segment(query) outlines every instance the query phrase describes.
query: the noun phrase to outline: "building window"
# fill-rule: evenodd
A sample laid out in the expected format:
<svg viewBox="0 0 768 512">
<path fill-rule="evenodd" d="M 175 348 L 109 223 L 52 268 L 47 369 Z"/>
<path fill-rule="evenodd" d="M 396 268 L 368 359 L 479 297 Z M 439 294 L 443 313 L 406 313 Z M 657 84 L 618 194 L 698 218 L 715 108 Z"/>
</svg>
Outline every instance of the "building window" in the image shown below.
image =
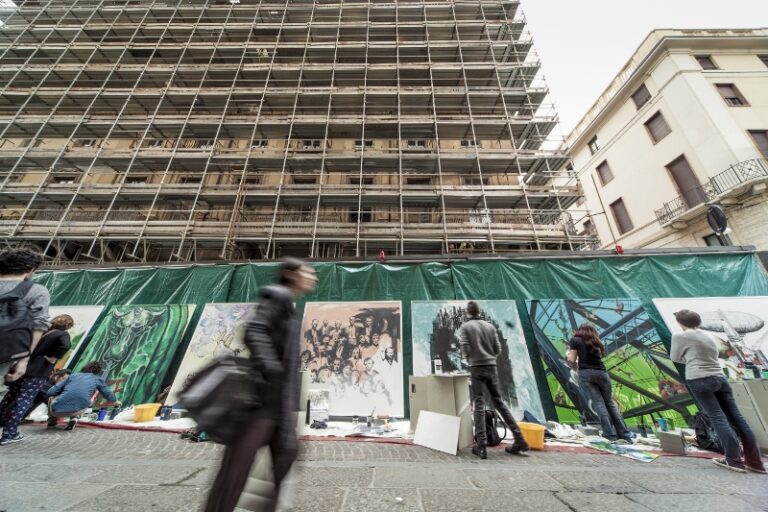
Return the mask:
<svg viewBox="0 0 768 512">
<path fill-rule="evenodd" d="M 405 179 L 407 185 L 432 185 L 432 177 L 409 177 Z"/>
<path fill-rule="evenodd" d="M 703 237 L 704 243 L 705 241 L 706 246 L 713 246 L 711 247 L 723 246 L 723 244 L 720 238 L 716 234 L 712 233 Z"/>
<path fill-rule="evenodd" d="M 768 67 L 768 55 L 759 55 L 758 57 L 765 66 Z"/>
<path fill-rule="evenodd" d="M 461 147 L 464 148 L 475 148 L 479 147 L 479 144 L 474 140 L 463 139 L 465 140 L 461 140 Z"/>
<path fill-rule="evenodd" d="M 249 185 L 261 185 L 263 182 L 263 176 L 261 175 L 250 175 L 245 178 L 244 184 Z"/>
<path fill-rule="evenodd" d="M 602 185 L 604 186 L 615 178 L 610 167 L 607 161 L 603 161 L 596 169 L 597 173 Z"/>
<path fill-rule="evenodd" d="M 146 184 L 148 180 L 148 176 L 127 176 L 124 183 L 127 185 L 135 185 Z"/>
<path fill-rule="evenodd" d="M 466 185 L 477 186 L 483 185 L 486 186 L 488 185 L 489 181 L 487 177 L 481 177 L 477 175 L 472 175 L 464 177 L 464 182 Z"/>
<path fill-rule="evenodd" d="M 75 184 L 79 181 L 79 177 L 75 175 L 62 175 L 58 176 L 53 176 L 50 181 L 50 183 L 60 185 L 71 185 Z"/>
<path fill-rule="evenodd" d="M 711 56 L 707 55 L 699 55 L 695 57 L 700 66 L 704 70 L 715 70 L 719 69 L 713 60 Z"/>
<path fill-rule="evenodd" d="M 425 149 L 426 147 L 426 140 L 422 139 L 417 139 L 419 140 L 409 140 L 407 141 L 407 145 L 408 149 Z"/>
<path fill-rule="evenodd" d="M 372 148 L 373 146 L 373 140 L 371 139 L 358 139 L 356 140 L 355 141 L 355 149 Z"/>
<path fill-rule="evenodd" d="M 569 177 L 570 176 L 576 176 L 575 169 L 572 162 L 569 162 L 566 166 L 566 171 Z"/>
<path fill-rule="evenodd" d="M 96 147 L 98 139 L 78 139 L 74 141 L 74 146 L 77 147 Z"/>
<path fill-rule="evenodd" d="M 364 223 L 368 223 L 372 221 L 372 209 L 369 207 L 364 207 L 359 210 L 350 210 L 350 222 L 355 223 L 359 222 Z"/>
<path fill-rule="evenodd" d="M 671 129 L 660 111 L 658 111 L 649 119 L 644 124 L 653 143 L 656 144 L 668 135 L 671 131 Z"/>
<path fill-rule="evenodd" d="M 764 157 L 768 159 L 768 130 L 749 130 L 749 134 L 753 139 L 758 148 Z"/>
<path fill-rule="evenodd" d="M 595 136 L 588 142 L 588 146 L 590 150 L 593 155 L 599 151 L 600 149 L 600 145 L 597 136 Z"/>
<path fill-rule="evenodd" d="M 182 184 L 200 184 L 202 181 L 202 177 L 200 176 L 181 176 L 179 182 Z"/>
<path fill-rule="evenodd" d="M 253 149 L 263 149 L 268 147 L 268 139 L 254 139 L 251 145 L 252 150 Z"/>
<path fill-rule="evenodd" d="M 610 204 L 610 206 L 620 234 L 625 234 L 633 229 L 633 224 L 624 203 L 622 199 L 618 199 L 618 200 Z"/>
<path fill-rule="evenodd" d="M 644 83 L 632 94 L 632 99 L 636 106 L 638 110 L 646 104 L 651 98 L 651 94 Z"/>
<path fill-rule="evenodd" d="M 165 141 L 164 139 L 146 139 L 143 144 L 144 149 L 145 148 L 162 148 Z"/>
<path fill-rule="evenodd" d="M 317 184 L 317 176 L 312 176 L 314 175 L 309 176 L 293 175 L 293 183 L 299 185 L 312 185 Z"/>
<path fill-rule="evenodd" d="M 317 139 L 313 139 L 309 140 L 310 139 L 306 140 L 302 140 L 302 149 L 307 150 L 317 150 L 321 149 L 321 140 Z"/>
<path fill-rule="evenodd" d="M 196 143 L 196 147 L 200 149 L 213 149 L 214 145 L 214 140 L 212 139 L 208 139 L 206 140 L 197 140 Z"/>
<path fill-rule="evenodd" d="M 730 106 L 749 106 L 746 100 L 734 84 L 716 84 L 717 90 L 725 101 Z"/>
</svg>

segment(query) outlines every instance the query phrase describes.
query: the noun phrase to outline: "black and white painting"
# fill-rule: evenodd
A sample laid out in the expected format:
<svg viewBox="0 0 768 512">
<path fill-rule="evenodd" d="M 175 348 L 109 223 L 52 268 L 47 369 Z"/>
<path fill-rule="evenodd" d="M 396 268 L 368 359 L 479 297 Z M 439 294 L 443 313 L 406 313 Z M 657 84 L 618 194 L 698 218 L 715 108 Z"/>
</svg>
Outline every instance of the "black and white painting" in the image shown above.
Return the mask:
<svg viewBox="0 0 768 512">
<path fill-rule="evenodd" d="M 336 416 L 369 415 L 373 409 L 376 414 L 388 414 L 393 417 L 402 417 L 404 413 L 401 311 L 401 303 L 397 301 L 377 302 L 315 302 L 306 304 L 302 324 L 301 369 L 310 372 L 310 387 L 330 388 L 329 414 Z"/>
</svg>

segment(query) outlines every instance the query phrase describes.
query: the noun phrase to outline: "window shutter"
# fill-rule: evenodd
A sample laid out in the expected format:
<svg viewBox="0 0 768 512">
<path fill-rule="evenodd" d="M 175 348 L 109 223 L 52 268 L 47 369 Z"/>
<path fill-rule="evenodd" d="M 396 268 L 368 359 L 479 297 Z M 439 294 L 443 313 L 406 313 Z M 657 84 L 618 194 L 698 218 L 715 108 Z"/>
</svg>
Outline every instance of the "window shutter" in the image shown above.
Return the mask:
<svg viewBox="0 0 768 512">
<path fill-rule="evenodd" d="M 659 111 L 646 122 L 645 125 L 654 143 L 657 143 L 665 137 L 671 132 L 671 129 L 664 118 L 661 112 Z"/>
</svg>

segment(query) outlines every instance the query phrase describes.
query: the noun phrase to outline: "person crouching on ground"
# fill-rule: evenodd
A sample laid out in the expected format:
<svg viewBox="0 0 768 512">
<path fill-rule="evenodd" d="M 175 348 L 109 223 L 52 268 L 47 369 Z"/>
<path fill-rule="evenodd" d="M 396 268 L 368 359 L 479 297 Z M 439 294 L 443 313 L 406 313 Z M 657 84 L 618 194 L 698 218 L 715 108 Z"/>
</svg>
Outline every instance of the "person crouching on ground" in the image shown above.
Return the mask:
<svg viewBox="0 0 768 512">
<path fill-rule="evenodd" d="M 738 408 L 734 398 L 732 389 L 723 373 L 719 363 L 719 343 L 712 335 L 700 330 L 701 318 L 698 313 L 688 310 L 682 310 L 675 313 L 675 317 L 684 332 L 672 334 L 670 355 L 673 362 L 685 364 L 686 383 L 697 403 L 709 417 L 725 452 L 725 458 L 712 459 L 716 465 L 741 473 L 748 471 L 765 474 L 766 470 L 763 464 L 755 435 Z"/>
<path fill-rule="evenodd" d="M 605 347 L 601 341 L 595 328 L 589 324 L 581 324 L 568 343 L 567 360 L 570 366 L 578 368 L 580 386 L 585 390 L 589 400 L 588 406 L 601 422 L 602 436 L 613 442 L 619 441 L 632 444 L 632 437 L 626 426 L 622 415 L 612 397 L 611 382 L 610 377 L 602 360 L 605 355 Z"/>
<path fill-rule="evenodd" d="M 460 326 L 459 337 L 463 364 L 470 367 L 471 389 L 474 408 L 474 422 L 476 445 L 471 451 L 482 459 L 487 459 L 487 441 L 484 393 L 487 389 L 492 401 L 492 407 L 498 410 L 514 437 L 514 443 L 505 449 L 506 453 L 516 454 L 529 448 L 510 410 L 501 397 L 497 369 L 497 359 L 502 350 L 496 328 L 488 322 L 480 318 L 481 310 L 476 302 L 470 301 L 466 308 L 468 319 Z"/>
<path fill-rule="evenodd" d="M 94 361 L 85 365 L 80 372 L 71 374 L 68 378 L 51 387 L 47 393 L 50 397 L 54 397 L 49 408 L 48 427 L 56 427 L 57 419 L 61 417 L 70 417 L 66 430 L 72 430 L 77 422 L 77 418 L 91 406 L 91 400 L 96 390 L 107 400 L 119 406 L 113 391 L 108 387 L 100 376 L 104 372 L 101 363 Z"/>
</svg>

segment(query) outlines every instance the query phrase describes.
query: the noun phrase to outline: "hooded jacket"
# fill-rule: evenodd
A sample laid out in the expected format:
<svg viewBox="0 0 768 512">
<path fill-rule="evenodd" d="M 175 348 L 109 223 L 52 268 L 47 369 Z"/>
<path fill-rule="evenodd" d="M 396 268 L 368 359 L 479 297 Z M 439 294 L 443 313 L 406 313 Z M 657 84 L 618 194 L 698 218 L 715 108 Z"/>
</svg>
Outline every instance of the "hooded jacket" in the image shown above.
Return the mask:
<svg viewBox="0 0 768 512">
<path fill-rule="evenodd" d="M 250 358 L 255 368 L 273 387 L 280 400 L 264 402 L 269 412 L 276 420 L 288 420 L 288 413 L 298 410 L 300 325 L 293 302 L 295 297 L 288 288 L 281 285 L 270 285 L 259 290 L 260 300 L 253 315 L 246 325 L 244 341 L 250 352 Z"/>
</svg>

